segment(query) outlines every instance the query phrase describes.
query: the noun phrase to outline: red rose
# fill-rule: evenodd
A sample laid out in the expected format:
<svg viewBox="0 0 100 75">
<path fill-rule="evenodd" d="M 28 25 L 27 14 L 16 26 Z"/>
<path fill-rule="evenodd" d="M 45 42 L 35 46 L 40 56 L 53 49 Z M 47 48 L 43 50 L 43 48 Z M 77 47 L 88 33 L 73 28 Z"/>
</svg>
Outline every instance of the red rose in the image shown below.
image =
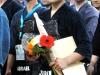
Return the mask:
<svg viewBox="0 0 100 75">
<path fill-rule="evenodd" d="M 54 37 L 50 36 L 51 35 L 45 36 L 47 35 L 42 35 L 40 39 L 40 44 L 42 47 L 51 48 L 54 44 Z"/>
</svg>

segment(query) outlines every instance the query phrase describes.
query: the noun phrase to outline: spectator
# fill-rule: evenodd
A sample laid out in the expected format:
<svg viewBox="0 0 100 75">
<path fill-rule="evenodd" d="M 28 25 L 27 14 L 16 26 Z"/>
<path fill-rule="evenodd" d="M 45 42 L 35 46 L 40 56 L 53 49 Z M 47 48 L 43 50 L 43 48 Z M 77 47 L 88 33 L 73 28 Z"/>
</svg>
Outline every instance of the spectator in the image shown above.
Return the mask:
<svg viewBox="0 0 100 75">
<path fill-rule="evenodd" d="M 36 10 L 34 11 L 37 12 L 39 14 L 43 12 L 44 11 L 44 7 L 42 10 L 42 6 L 41 8 L 39 3 L 37 3 L 37 0 L 27 0 L 27 7 L 21 10 L 15 14 L 12 20 L 11 25 L 12 27 L 11 28 L 13 36 L 14 41 L 13 39 L 14 45 L 13 43 L 13 48 L 10 52 L 9 57 L 8 55 L 8 60 L 6 73 L 5 75 L 17 75 L 15 74 L 20 75 L 25 75 L 23 74 L 27 75 L 25 74 L 30 75 L 39 75 L 38 71 L 39 72 L 38 68 L 39 69 L 41 69 L 40 67 L 42 66 L 38 66 L 38 64 L 40 65 L 42 64 L 40 60 L 42 59 L 40 58 L 41 59 L 37 59 L 36 63 L 35 61 L 33 62 L 34 58 L 35 59 L 34 56 L 32 57 L 31 58 L 25 54 L 26 55 L 26 59 L 27 57 L 30 59 L 27 59 L 29 62 L 27 63 L 23 58 L 22 62 L 23 61 L 20 65 L 19 61 L 20 63 L 19 59 L 16 59 L 17 54 L 18 55 L 16 51 L 15 47 L 19 45 L 21 46 L 21 40 L 22 34 L 20 37 L 20 32 L 22 32 L 24 36 L 24 33 L 28 33 L 26 32 L 31 33 L 38 34 L 38 32 L 34 18 L 34 17 L 33 15 L 35 6 L 39 6 L 40 7 Z M 27 73 L 26 71 L 24 72 L 22 71 L 18 72 L 20 71 L 16 71 L 14 72 L 16 73 L 12 74 L 11 70 L 12 68 L 13 63 L 14 65 L 14 60 L 17 60 L 15 61 L 16 69 L 17 70 L 17 68 L 19 65 L 24 66 L 22 65 L 26 66 L 26 65 L 32 68 L 30 68 L 30 69 Z M 22 28 L 19 26 L 24 25 L 23 28 Z M 31 66 L 28 63 L 29 63 L 32 62 Z M 22 48 L 21 48 L 22 51 L 24 49 Z M 33 64 L 35 65 L 33 67 L 32 63 Z M 20 48 L 18 48 L 19 49 L 20 51 Z M 23 52 L 23 54 L 22 57 L 24 54 Z M 31 59 L 32 61 L 29 60 Z M 46 64 L 45 62 L 44 64 Z M 26 17 L 27 16 L 29 17 Z M 21 30 L 23 31 L 20 31 Z M 44 62 L 44 59 L 43 60 Z"/>
<path fill-rule="evenodd" d="M 1 75 L 1 72 L 2 68 L 4 65 L 7 58 L 10 47 L 10 36 L 9 23 L 8 19 L 4 11 L 0 8 L 0 75 Z"/>
<path fill-rule="evenodd" d="M 9 22 L 9 27 L 11 22 L 11 21 L 14 14 L 21 9 L 23 8 L 17 3 L 13 0 L 1 0 L 2 2 L 1 4 L 0 2 L 1 7 L 5 12 L 8 18 Z M 6 62 L 5 65 L 4 64 L 2 75 L 5 75 L 6 67 Z M 11 42 L 10 46 L 12 44 Z"/>
<path fill-rule="evenodd" d="M 89 38 L 89 39 L 92 43 L 92 39 L 96 28 L 98 23 L 99 13 L 92 5 L 88 4 L 88 1 L 84 0 L 75 0 L 75 7 L 76 9 L 80 14 L 83 19 L 83 21 L 85 24 L 85 28 L 88 34 Z"/>
<path fill-rule="evenodd" d="M 91 0 L 92 5 L 98 10 L 100 11 L 100 0 Z"/>
<path fill-rule="evenodd" d="M 76 9 L 80 14 L 83 19 L 83 21 L 85 25 L 84 25 L 87 33 L 89 37 L 90 42 L 91 40 L 90 46 L 91 44 L 91 50 L 92 48 L 92 41 L 94 34 L 95 31 L 98 23 L 99 12 L 91 5 L 89 4 L 87 0 L 75 0 L 75 7 Z M 86 70 L 87 68 L 87 64 L 85 64 Z"/>
<path fill-rule="evenodd" d="M 97 68 L 96 66 L 97 70 L 94 75 L 99 75 L 100 73 L 100 57 L 99 59 L 100 55 L 100 50 L 99 52 L 100 48 L 99 46 L 100 44 L 100 39 L 99 41 L 100 35 L 100 17 L 99 15 L 98 25 L 96 31 L 94 35 L 93 42 L 93 53 L 90 65 L 89 66 L 88 75 L 93 75 L 94 69 L 95 71 L 94 67 L 96 64 L 97 63 Z M 97 61 L 98 61 L 99 62 L 97 62 Z"/>
<path fill-rule="evenodd" d="M 92 55 L 90 65 L 88 67 L 88 75 L 95 75 L 96 72 L 97 74 L 97 64 L 95 63 L 100 63 L 100 61 L 99 61 L 97 56 L 96 55 Z M 100 0 L 91 0 L 92 5 L 100 12 Z M 99 68 L 98 67 L 98 69 L 99 69 Z M 94 69 L 95 69 L 95 70 L 94 71 Z"/>
</svg>

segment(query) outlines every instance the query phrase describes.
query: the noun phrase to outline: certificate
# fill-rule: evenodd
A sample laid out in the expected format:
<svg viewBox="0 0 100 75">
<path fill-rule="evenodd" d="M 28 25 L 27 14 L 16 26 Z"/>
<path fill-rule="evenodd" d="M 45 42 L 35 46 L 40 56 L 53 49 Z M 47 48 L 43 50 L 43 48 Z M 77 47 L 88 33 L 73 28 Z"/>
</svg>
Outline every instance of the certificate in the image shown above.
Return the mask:
<svg viewBox="0 0 100 75">
<path fill-rule="evenodd" d="M 66 57 L 67 56 L 68 56 L 74 52 L 77 47 L 74 40 L 72 36 L 58 40 L 56 40 L 54 46 L 52 47 L 52 51 L 55 57 L 62 58 Z M 76 63 L 71 65 L 65 69 L 63 71 L 64 75 L 87 75 L 84 67 L 84 63 L 83 63 L 79 61 L 79 62 Z"/>
</svg>

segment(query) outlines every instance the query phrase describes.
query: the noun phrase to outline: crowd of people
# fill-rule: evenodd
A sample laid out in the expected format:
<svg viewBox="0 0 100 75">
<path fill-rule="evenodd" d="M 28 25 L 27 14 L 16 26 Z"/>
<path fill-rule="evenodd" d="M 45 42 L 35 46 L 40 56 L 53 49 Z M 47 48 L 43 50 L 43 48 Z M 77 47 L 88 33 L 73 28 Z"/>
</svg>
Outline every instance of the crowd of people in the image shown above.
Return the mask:
<svg viewBox="0 0 100 75">
<path fill-rule="evenodd" d="M 100 42 L 100 38 L 99 40 L 100 34 L 100 0 L 0 0 L 0 75 L 42 75 L 44 74 L 40 74 L 42 70 L 42 73 L 46 71 L 52 71 L 51 75 L 55 75 L 55 73 L 53 72 L 51 67 L 54 67 L 57 71 L 58 75 L 63 75 L 62 70 L 75 63 L 78 61 L 85 63 L 84 65 L 87 75 L 99 75 L 100 73 L 100 46 L 99 48 Z M 77 47 L 73 53 L 66 57 L 62 58 L 57 58 L 50 63 L 49 64 L 47 60 L 45 57 L 34 54 L 31 56 L 29 56 L 28 51 L 23 48 L 22 43 L 22 39 L 25 33 L 31 34 L 35 36 L 40 34 L 42 32 L 38 27 L 38 25 L 34 13 L 38 13 L 39 19 L 45 24 L 43 25 L 47 31 L 47 33 L 51 35 L 60 39 L 71 36 L 73 36 L 75 42 Z M 18 71 L 19 66 L 25 67 L 25 65 L 28 70 L 29 71 Z M 19 57 L 21 53 L 21 57 L 17 58 Z"/>
</svg>

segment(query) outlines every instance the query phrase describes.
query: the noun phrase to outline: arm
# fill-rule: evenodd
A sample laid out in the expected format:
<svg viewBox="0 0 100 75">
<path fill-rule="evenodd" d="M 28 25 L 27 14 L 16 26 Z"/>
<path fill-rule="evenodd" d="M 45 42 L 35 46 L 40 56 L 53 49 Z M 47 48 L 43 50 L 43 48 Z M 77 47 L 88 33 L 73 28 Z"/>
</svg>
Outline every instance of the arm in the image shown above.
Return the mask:
<svg viewBox="0 0 100 75">
<path fill-rule="evenodd" d="M 98 57 L 99 56 L 93 55 L 92 55 L 90 63 L 87 69 L 87 73 L 88 75 L 92 75 L 94 71 L 96 63 L 97 63 Z"/>
<path fill-rule="evenodd" d="M 55 63 L 54 67 L 58 69 L 58 70 L 67 68 L 68 66 L 77 62 L 78 61 L 82 60 L 84 57 L 78 53 L 76 52 L 72 53 L 71 55 L 61 59 L 59 58 L 58 57 L 55 61 Z M 50 65 L 51 65 L 51 64 L 50 63 Z M 60 68 L 59 69 L 59 67 L 60 67 Z"/>
<path fill-rule="evenodd" d="M 75 13 L 74 13 L 72 18 L 71 21 L 72 22 L 70 26 L 71 26 L 71 31 L 70 31 L 72 34 L 76 43 L 77 47 L 75 51 L 76 52 L 74 52 L 70 55 L 69 56 L 62 59 L 58 59 L 60 58 L 56 59 L 56 65 L 55 63 L 56 66 L 54 67 L 58 67 L 57 66 L 63 69 L 72 64 L 78 62 L 76 61 L 80 61 L 89 62 L 90 61 L 91 53 L 92 52 L 90 48 L 90 42 L 85 30 L 85 29 L 83 25 L 82 19 L 80 18 L 79 14 Z"/>
<path fill-rule="evenodd" d="M 85 24 L 84 24 L 82 19 L 81 19 L 80 15 L 76 13 L 72 19 L 73 20 L 72 27 L 72 33 L 77 46 L 76 51 L 75 49 L 75 53 L 77 53 L 81 56 L 80 59 L 80 60 L 84 62 L 88 62 L 89 63 L 91 56 L 92 52 L 91 47 L 91 41 L 90 41 L 85 29 Z M 74 19 L 77 18 L 77 20 Z"/>
<path fill-rule="evenodd" d="M 78 57 L 80 57 L 78 60 L 81 60 L 85 62 L 89 62 L 90 61 L 91 53 L 92 55 L 91 46 L 92 43 L 91 42 L 96 28 L 98 21 L 98 13 L 99 15 L 98 11 L 94 10 L 94 12 L 92 13 L 91 11 L 87 12 L 86 16 L 87 15 L 89 16 L 85 18 L 86 24 L 85 26 L 82 21 L 82 20 L 78 14 L 74 15 L 75 17 L 71 18 L 74 20 L 73 25 L 72 29 L 73 28 L 72 34 L 73 32 L 74 34 L 74 38 L 76 42 L 77 46 L 77 49 L 76 49 L 74 54 L 70 56 L 73 58 L 75 58 L 76 57 L 77 60 L 77 56 Z M 77 20 L 75 20 L 75 18 L 76 16 L 77 18 Z M 74 61 L 75 59 L 71 59 Z M 95 14 L 92 14 L 94 13 L 95 11 Z M 78 52 L 79 55 L 77 55 Z M 85 29 L 86 27 L 86 31 Z M 73 56 L 75 55 L 75 57 Z M 93 15 L 90 15 L 91 14 Z"/>
<path fill-rule="evenodd" d="M 15 56 L 11 54 L 8 55 L 7 66 L 5 75 L 12 75 L 11 72 L 11 70 L 13 66 L 15 60 Z"/>
<path fill-rule="evenodd" d="M 95 64 L 97 63 L 98 57 L 100 57 L 100 50 L 99 52 L 100 48 L 99 45 L 100 47 L 100 39 L 99 41 L 100 35 L 100 15 L 99 18 L 97 28 L 94 35 L 92 43 L 93 49 L 93 53 L 90 64 L 88 68 L 88 75 L 92 75 L 92 72 L 93 74 Z"/>
<path fill-rule="evenodd" d="M 9 26 L 9 22 L 5 13 L 1 10 L 0 16 L 0 20 L 1 30 L 0 29 L 1 33 L 0 31 L 0 37 L 1 37 L 0 41 L 1 45 L 0 43 L 1 48 L 0 50 L 1 52 L 0 56 L 1 54 L 0 59 L 1 60 L 0 65 L 1 63 L 2 67 L 5 62 L 8 55 L 9 50 L 10 46 L 10 33 Z"/>
<path fill-rule="evenodd" d="M 15 33 L 16 35 L 15 31 L 16 33 L 15 27 L 17 23 L 16 22 L 16 18 L 17 20 L 16 16 L 17 15 L 15 15 L 12 20 L 10 30 L 10 37 L 11 35 L 10 40 L 11 38 L 10 43 L 11 41 L 10 49 L 7 62 L 7 67 L 5 75 L 11 75 L 11 70 L 13 66 L 15 59 L 16 54 L 15 47 L 15 43 L 16 37 Z"/>
<path fill-rule="evenodd" d="M 2 35 L 3 27 L 2 29 L 3 24 L 2 26 L 1 21 L 2 17 L 0 15 L 0 66 L 2 66 L 2 41 L 3 37 Z"/>
<path fill-rule="evenodd" d="M 99 57 L 100 57 L 100 14 L 99 16 L 97 28 L 94 35 L 92 42 L 93 51 L 93 55 L 95 55 Z"/>
<path fill-rule="evenodd" d="M 92 41 L 96 28 L 98 23 L 99 13 L 98 11 L 92 8 L 92 9 L 89 10 L 91 11 L 87 11 L 85 15 L 86 15 L 85 20 L 86 26 L 85 26 L 87 33 L 89 37 L 89 40 Z"/>
<path fill-rule="evenodd" d="M 97 63 L 98 57 L 99 56 L 93 55 L 92 54 L 90 65 L 96 66 L 94 65 Z"/>
</svg>

